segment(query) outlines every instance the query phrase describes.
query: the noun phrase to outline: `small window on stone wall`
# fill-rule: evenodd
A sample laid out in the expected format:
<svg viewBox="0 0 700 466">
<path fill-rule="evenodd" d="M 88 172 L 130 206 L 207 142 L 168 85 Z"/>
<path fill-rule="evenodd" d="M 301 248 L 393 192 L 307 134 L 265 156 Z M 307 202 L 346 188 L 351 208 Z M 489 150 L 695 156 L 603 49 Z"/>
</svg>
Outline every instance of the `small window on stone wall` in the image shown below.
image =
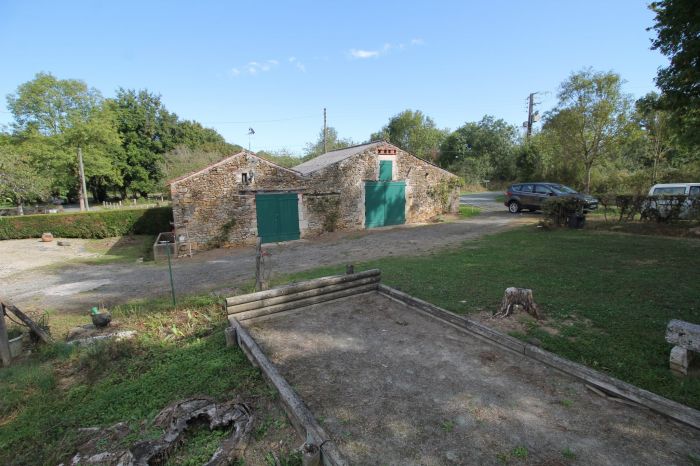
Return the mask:
<svg viewBox="0 0 700 466">
<path fill-rule="evenodd" d="M 242 173 L 241 178 L 241 182 L 244 184 L 248 184 L 248 174 L 246 173 Z"/>
</svg>

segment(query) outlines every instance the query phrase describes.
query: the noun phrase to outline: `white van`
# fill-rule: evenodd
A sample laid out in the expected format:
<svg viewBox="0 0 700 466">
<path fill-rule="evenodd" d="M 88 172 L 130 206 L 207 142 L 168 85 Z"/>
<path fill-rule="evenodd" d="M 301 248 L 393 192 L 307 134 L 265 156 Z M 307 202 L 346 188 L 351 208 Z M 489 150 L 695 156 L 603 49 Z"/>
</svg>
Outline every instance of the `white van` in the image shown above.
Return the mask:
<svg viewBox="0 0 700 466">
<path fill-rule="evenodd" d="M 649 200 L 645 209 L 648 215 L 667 217 L 670 215 L 673 201 L 670 199 L 663 200 L 664 196 L 689 196 L 680 207 L 679 218 L 694 218 L 700 215 L 700 183 L 677 183 L 657 184 L 651 187 L 648 195 L 658 199 Z"/>
<path fill-rule="evenodd" d="M 681 183 L 659 184 L 652 186 L 649 192 L 648 196 L 676 196 L 674 195 L 696 196 L 700 195 L 700 182 L 696 183 Z"/>
</svg>

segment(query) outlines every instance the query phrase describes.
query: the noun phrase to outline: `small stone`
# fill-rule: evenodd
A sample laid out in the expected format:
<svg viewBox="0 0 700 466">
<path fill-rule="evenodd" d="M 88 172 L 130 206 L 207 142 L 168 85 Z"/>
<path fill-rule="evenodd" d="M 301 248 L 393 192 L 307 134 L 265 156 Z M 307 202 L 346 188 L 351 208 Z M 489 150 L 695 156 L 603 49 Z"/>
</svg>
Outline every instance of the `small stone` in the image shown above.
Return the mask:
<svg viewBox="0 0 700 466">
<path fill-rule="evenodd" d="M 58 240 L 57 245 L 60 246 L 66 247 L 71 245 L 71 243 L 67 241 L 59 241 Z"/>
</svg>

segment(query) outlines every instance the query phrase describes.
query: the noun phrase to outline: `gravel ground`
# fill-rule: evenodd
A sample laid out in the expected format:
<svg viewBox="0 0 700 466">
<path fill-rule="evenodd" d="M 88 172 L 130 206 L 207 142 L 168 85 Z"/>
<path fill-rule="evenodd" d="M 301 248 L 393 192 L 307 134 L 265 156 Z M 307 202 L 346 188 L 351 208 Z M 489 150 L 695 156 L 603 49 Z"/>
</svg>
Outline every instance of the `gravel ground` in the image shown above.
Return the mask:
<svg viewBox="0 0 700 466">
<path fill-rule="evenodd" d="M 168 271 L 166 263 L 152 263 L 71 264 L 66 261 L 88 254 L 82 248 L 80 241 L 72 240 L 72 249 L 58 251 L 57 246 L 39 246 L 36 240 L 0 240 L 0 254 L 3 264 L 1 271 L 0 299 L 11 302 L 23 309 L 33 311 L 50 309 L 63 312 L 82 311 L 99 304 L 110 306 L 131 300 L 169 295 Z M 321 266 L 358 262 L 387 256 L 418 255 L 451 246 L 521 224 L 533 222 L 534 218 L 501 212 L 485 214 L 461 221 L 328 234 L 317 239 L 296 241 L 265 246 L 271 253 L 272 269 L 274 274 L 297 272 Z M 215 291 L 226 295 L 254 277 L 254 249 L 249 247 L 206 251 L 174 262 L 173 273 L 177 294 L 187 294 Z"/>
</svg>

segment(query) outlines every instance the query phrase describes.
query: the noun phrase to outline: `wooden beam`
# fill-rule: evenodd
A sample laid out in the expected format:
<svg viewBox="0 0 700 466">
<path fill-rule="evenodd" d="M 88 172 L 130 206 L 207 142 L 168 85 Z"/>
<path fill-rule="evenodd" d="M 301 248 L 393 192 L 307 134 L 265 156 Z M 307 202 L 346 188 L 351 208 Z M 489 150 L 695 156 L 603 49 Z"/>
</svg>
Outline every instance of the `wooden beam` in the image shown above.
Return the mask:
<svg viewBox="0 0 700 466">
<path fill-rule="evenodd" d="M 321 461 L 326 466 L 344 466 L 348 464 L 341 455 L 335 444 L 319 424 L 303 401 L 264 353 L 257 343 L 239 321 L 230 315 L 229 320 L 234 328 L 238 345 L 243 351 L 254 366 L 259 367 L 261 371 L 270 384 L 278 391 L 282 405 L 296 431 L 308 443 L 313 443 L 321 448 Z"/>
<path fill-rule="evenodd" d="M 48 343 L 54 342 L 53 341 L 52 337 L 25 314 L 19 310 L 15 305 L 4 304 L 5 310 L 11 312 L 25 324 L 29 327 L 31 331 L 35 333 L 43 342 Z"/>
<path fill-rule="evenodd" d="M 9 367 L 12 361 L 9 345 L 9 340 L 6 326 L 5 321 L 5 316 L 4 305 L 0 302 L 0 358 L 4 367 Z"/>
<path fill-rule="evenodd" d="M 380 279 L 378 275 L 366 278 L 335 285 L 330 285 L 299 292 L 276 297 L 252 301 L 227 307 L 227 314 L 233 314 L 241 312 L 295 301 L 351 288 L 373 283 L 378 283 Z"/>
<path fill-rule="evenodd" d="M 232 314 L 238 321 L 244 321 L 248 319 L 268 315 L 321 303 L 377 289 L 379 284 L 377 282 L 333 292 L 280 304 Z"/>
<path fill-rule="evenodd" d="M 377 268 L 349 275 L 341 275 L 321 278 L 302 282 L 272 289 L 264 291 L 226 298 L 226 303 L 227 307 L 254 301 L 276 297 L 295 293 L 325 286 L 349 282 L 373 276 L 379 276 L 380 272 Z"/>
</svg>

